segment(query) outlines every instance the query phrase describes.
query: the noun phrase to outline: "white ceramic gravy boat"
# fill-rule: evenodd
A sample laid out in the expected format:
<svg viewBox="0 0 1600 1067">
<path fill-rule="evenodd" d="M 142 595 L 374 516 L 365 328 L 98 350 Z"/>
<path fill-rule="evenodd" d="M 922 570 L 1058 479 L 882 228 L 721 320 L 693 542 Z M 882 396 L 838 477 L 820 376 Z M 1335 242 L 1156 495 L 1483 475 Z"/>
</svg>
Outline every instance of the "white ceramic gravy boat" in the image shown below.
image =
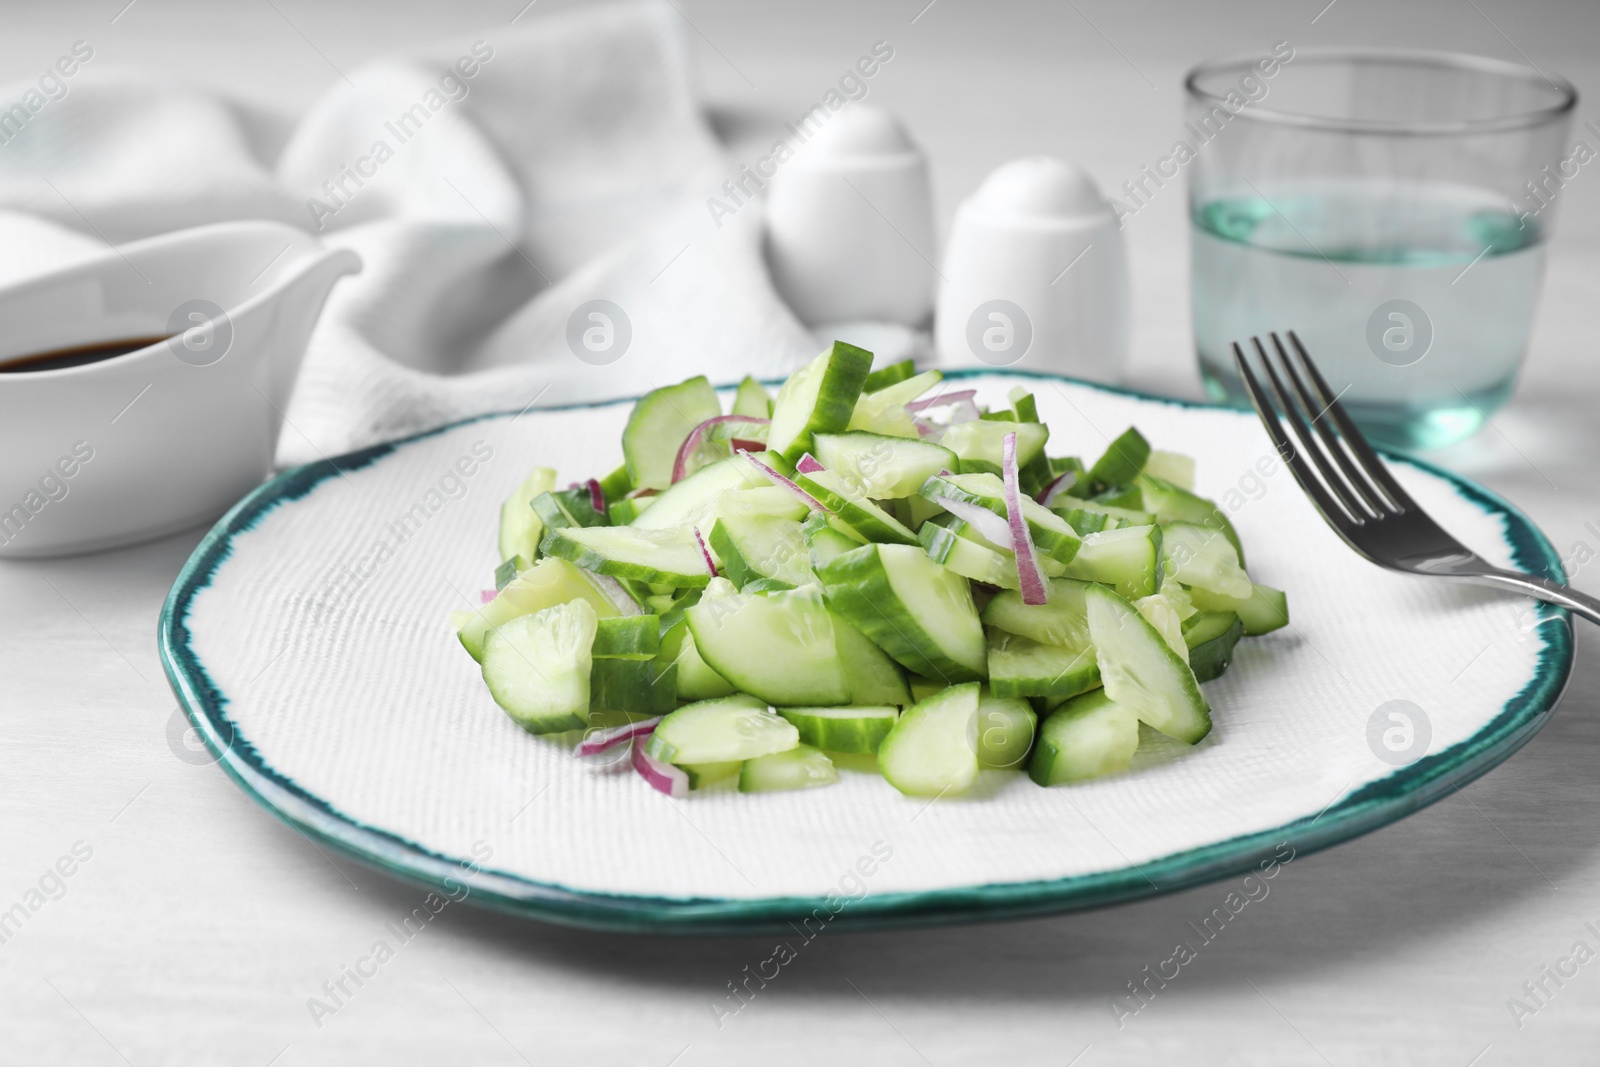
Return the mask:
<svg viewBox="0 0 1600 1067">
<path fill-rule="evenodd" d="M 289 396 L 312 329 L 334 282 L 362 266 L 354 251 L 328 248 L 298 229 L 272 222 L 235 222 L 196 228 L 122 245 L 86 262 L 0 288 L 0 557 L 50 556 L 89 551 L 150 539 L 214 518 L 269 473 Z M 159 339 L 129 353 L 78 366 L 4 371 L 21 356 L 136 338 Z"/>
</svg>

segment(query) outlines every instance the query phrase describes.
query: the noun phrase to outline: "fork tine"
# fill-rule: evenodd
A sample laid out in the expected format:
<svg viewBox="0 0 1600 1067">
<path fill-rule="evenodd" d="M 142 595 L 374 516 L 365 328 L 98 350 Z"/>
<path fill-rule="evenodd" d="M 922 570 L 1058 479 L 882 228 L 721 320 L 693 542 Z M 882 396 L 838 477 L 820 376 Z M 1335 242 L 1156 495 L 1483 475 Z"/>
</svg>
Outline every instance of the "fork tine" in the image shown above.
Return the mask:
<svg viewBox="0 0 1600 1067">
<path fill-rule="evenodd" d="M 1281 364 L 1287 372 L 1301 405 L 1310 419 L 1310 423 L 1326 452 L 1331 455 L 1343 474 L 1345 483 L 1354 488 L 1365 503 L 1371 517 L 1380 518 L 1393 509 L 1362 471 L 1358 470 L 1323 416 L 1328 412 L 1328 403 L 1312 397 L 1276 331 L 1270 335 Z"/>
<path fill-rule="evenodd" d="M 1344 508 L 1350 520 L 1358 526 L 1369 517 L 1349 489 L 1338 476 L 1319 447 L 1310 426 L 1289 393 L 1272 361 L 1258 337 L 1252 337 L 1252 342 L 1271 381 L 1280 404 L 1282 417 L 1286 420 L 1313 462 L 1326 485 Z"/>
<path fill-rule="evenodd" d="M 1300 360 L 1326 408 L 1336 423 L 1345 443 L 1359 464 L 1382 489 L 1397 510 L 1402 512 L 1417 510 L 1414 501 L 1398 484 L 1344 409 L 1313 361 L 1295 332 L 1290 329 L 1288 336 Z"/>
<path fill-rule="evenodd" d="M 1236 366 L 1251 397 L 1252 402 L 1278 453 L 1290 467 L 1291 472 L 1321 514 L 1343 534 L 1350 521 L 1306 464 L 1293 443 L 1285 434 L 1268 395 L 1252 369 L 1240 345 L 1235 341 L 1232 346 Z"/>
</svg>

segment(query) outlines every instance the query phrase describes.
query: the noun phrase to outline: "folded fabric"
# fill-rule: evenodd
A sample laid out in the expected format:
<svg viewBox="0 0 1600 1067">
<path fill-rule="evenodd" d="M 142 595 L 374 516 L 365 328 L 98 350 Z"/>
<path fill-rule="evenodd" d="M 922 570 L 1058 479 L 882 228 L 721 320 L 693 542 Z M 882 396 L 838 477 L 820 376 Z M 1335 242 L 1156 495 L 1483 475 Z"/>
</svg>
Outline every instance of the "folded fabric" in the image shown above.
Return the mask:
<svg viewBox="0 0 1600 1067">
<path fill-rule="evenodd" d="M 301 118 L 276 159 L 266 160 L 251 114 L 215 92 L 141 73 L 97 67 L 91 54 L 15 132 L 0 123 L 0 281 L 16 280 L 129 239 L 234 218 L 283 220 L 361 253 L 366 268 L 336 286 L 311 341 L 279 446 L 280 464 L 308 461 L 480 413 L 630 395 L 699 372 L 718 382 L 785 375 L 813 353 L 814 341 L 773 292 L 763 263 L 759 212 L 745 212 L 716 225 L 703 204 L 726 176 L 726 163 L 692 94 L 679 16 L 662 0 L 635 0 L 525 19 L 515 28 L 353 69 Z M 0 100 L 21 99 L 31 86 L 13 86 Z"/>
</svg>

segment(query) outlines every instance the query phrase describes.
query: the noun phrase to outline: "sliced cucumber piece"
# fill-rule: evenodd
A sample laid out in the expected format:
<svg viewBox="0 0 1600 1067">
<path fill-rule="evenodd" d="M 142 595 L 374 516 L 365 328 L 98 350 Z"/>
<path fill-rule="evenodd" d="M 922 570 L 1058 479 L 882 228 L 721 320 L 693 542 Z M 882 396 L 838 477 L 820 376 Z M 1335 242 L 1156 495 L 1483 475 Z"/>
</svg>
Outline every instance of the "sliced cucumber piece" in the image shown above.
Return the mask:
<svg viewBox="0 0 1600 1067">
<path fill-rule="evenodd" d="M 1089 644 L 1074 648 L 1044 643 L 994 628 L 988 632 L 989 684 L 994 696 L 1002 698 L 1035 697 L 1065 699 L 1097 687 L 1102 683 L 1095 649 Z"/>
<path fill-rule="evenodd" d="M 498 544 L 501 560 L 509 560 L 519 555 L 530 563 L 537 559 L 543 530 L 543 522 L 530 506 L 534 498 L 555 488 L 557 475 L 552 468 L 536 467 L 501 505 Z"/>
<path fill-rule="evenodd" d="M 489 632 L 484 648 L 482 674 L 493 698 L 515 722 L 531 733 L 542 734 L 585 728 L 590 704 L 591 648 L 598 619 L 592 606 L 582 599 L 511 619 Z"/>
<path fill-rule="evenodd" d="M 1133 605 L 1140 614 L 1162 637 L 1168 646 L 1187 664 L 1189 660 L 1188 651 L 1182 632 L 1182 621 L 1173 602 L 1161 593 L 1134 600 Z"/>
<path fill-rule="evenodd" d="M 1099 532 L 1085 537 L 1076 556 L 1066 567 L 1066 576 L 1113 586 L 1124 599 L 1134 600 L 1157 593 L 1162 579 L 1162 528 L 1156 524 Z"/>
<path fill-rule="evenodd" d="M 1249 599 L 1253 590 L 1252 582 L 1241 567 L 1234 547 L 1221 531 L 1186 522 L 1165 523 L 1162 529 L 1162 549 L 1163 573 L 1186 586 L 1202 589 L 1237 599 Z"/>
<path fill-rule="evenodd" d="M 907 678 L 913 703 L 920 702 L 948 687 L 945 683 L 926 678 L 919 675 L 909 674 Z"/>
<path fill-rule="evenodd" d="M 543 545 L 545 554 L 569 560 L 581 567 L 598 573 L 650 583 L 661 583 L 677 587 L 704 587 L 711 577 L 704 558 L 691 531 L 650 529 L 629 526 L 554 529 L 547 532 Z"/>
<path fill-rule="evenodd" d="M 1041 786 L 1061 785 L 1094 778 L 1127 769 L 1139 743 L 1139 718 L 1117 704 L 1102 690 L 1083 694 L 1064 704 L 1048 716 L 1043 723 L 1029 768 L 1030 777 Z"/>
<path fill-rule="evenodd" d="M 852 705 L 875 705 L 888 704 L 903 706 L 912 702 L 903 669 L 876 645 L 842 617 L 833 615 L 836 648 Z"/>
<path fill-rule="evenodd" d="M 639 528 L 666 529 L 697 526 L 708 528 L 720 501 L 731 490 L 755 489 L 759 487 L 775 487 L 743 457 L 735 456 L 699 469 L 653 498 L 654 502 L 634 519 L 632 525 Z"/>
<path fill-rule="evenodd" d="M 629 478 L 634 487 L 664 490 L 670 485 L 677 452 L 691 431 L 699 424 L 722 413 L 720 403 L 715 391 L 703 375 L 678 384 L 655 389 L 637 401 L 622 435 L 622 449 Z"/>
<path fill-rule="evenodd" d="M 1151 450 L 1149 443 L 1135 428 L 1130 428 L 1109 444 L 1106 451 L 1088 472 L 1087 481 L 1097 488 L 1124 486 L 1133 484 L 1148 460 Z"/>
<path fill-rule="evenodd" d="M 618 615 L 619 609 L 575 566 L 566 560 L 546 557 L 541 559 L 502 588 L 493 600 L 469 612 L 461 613 L 462 621 L 458 628 L 458 636 L 463 646 L 474 659 L 482 662 L 486 633 L 516 617 L 532 614 L 553 606 L 576 600 L 585 600 L 600 618 Z"/>
<path fill-rule="evenodd" d="M 834 558 L 859 547 L 864 542 L 857 537 L 840 529 L 825 512 L 814 512 L 802 525 L 802 532 L 807 545 L 809 561 L 814 571 Z"/>
<path fill-rule="evenodd" d="M 1107 696 L 1157 730 L 1180 741 L 1194 745 L 1211 730 L 1209 707 L 1190 668 L 1129 602 L 1103 586 L 1093 586 L 1085 590 L 1090 630 Z"/>
<path fill-rule="evenodd" d="M 595 509 L 588 488 L 545 491 L 535 496 L 531 503 L 531 509 L 540 520 L 545 531 L 558 528 L 606 526 L 610 523 L 607 515 Z"/>
<path fill-rule="evenodd" d="M 1193 494 L 1195 482 L 1195 462 L 1193 458 L 1179 453 L 1152 449 L 1142 472 L 1145 478 L 1157 479 L 1172 486 Z"/>
<path fill-rule="evenodd" d="M 906 710 L 880 745 L 877 756 L 882 775 L 903 794 L 911 796 L 936 796 L 962 793 L 976 782 L 979 770 L 977 731 L 980 687 L 976 682 L 948 687 Z"/>
<path fill-rule="evenodd" d="M 523 571 L 528 570 L 529 564 L 522 555 L 518 554 L 504 560 L 495 570 L 495 584 L 496 592 L 501 590 Z"/>
<path fill-rule="evenodd" d="M 916 535 L 891 515 L 848 485 L 840 475 L 830 470 L 819 470 L 809 474 L 796 474 L 793 479 L 801 488 L 814 497 L 841 523 L 869 541 L 909 545 L 917 544 Z"/>
<path fill-rule="evenodd" d="M 619 526 L 632 524 L 643 511 L 660 498 L 658 494 L 636 497 L 625 497 L 608 505 L 607 514 L 613 524 Z"/>
<path fill-rule="evenodd" d="M 1049 579 L 1048 599 L 1044 605 L 1028 605 L 1023 602 L 1019 592 L 1003 591 L 989 601 L 980 615 L 985 625 L 1043 643 L 1077 651 L 1090 648 L 1085 592 L 1088 583 L 1066 578 Z"/>
<path fill-rule="evenodd" d="M 774 403 L 768 442 L 768 449 L 793 462 L 813 449 L 813 434 L 840 432 L 847 429 L 872 362 L 872 353 L 836 340 L 830 348 L 792 375 L 782 386 Z"/>
<path fill-rule="evenodd" d="M 936 386 L 943 378 L 941 371 L 929 370 L 862 396 L 858 401 L 847 428 L 913 439 L 920 439 L 917 428 L 905 406 Z"/>
<path fill-rule="evenodd" d="M 694 765 L 746 760 L 794 748 L 800 741 L 794 726 L 769 710 L 765 702 L 747 694 L 742 694 L 687 705 L 665 716 L 650 736 L 645 752 L 654 759 L 681 765 Z"/>
<path fill-rule="evenodd" d="M 744 765 L 743 761 L 734 760 L 725 762 L 698 764 L 679 765 L 688 777 L 688 786 L 691 791 L 697 791 L 738 777 Z"/>
<path fill-rule="evenodd" d="M 660 715 L 671 711 L 677 706 L 676 663 L 652 659 L 594 658 L 590 678 L 590 700 L 593 707 L 627 712 L 640 715 Z"/>
<path fill-rule="evenodd" d="M 1259 635 L 1271 632 L 1288 624 L 1289 618 L 1285 592 L 1254 582 L 1249 598 L 1234 598 L 1203 589 L 1193 588 L 1188 591 L 1194 606 L 1202 611 L 1213 612 L 1232 612 L 1240 618 L 1247 635 Z"/>
<path fill-rule="evenodd" d="M 913 377 L 916 373 L 913 359 L 906 359 L 884 366 L 869 373 L 863 384 L 863 393 L 872 393 Z"/>
<path fill-rule="evenodd" d="M 976 505 L 1004 519 L 1007 515 L 1003 481 L 993 474 L 980 473 L 930 477 L 919 490 L 919 495 L 930 500 L 951 499 Z M 1024 495 L 1021 499 L 1022 512 L 1036 548 L 1042 553 L 1062 563 L 1069 563 L 1078 552 L 1081 539 L 1073 528 L 1061 517 Z M 995 545 L 991 547 L 1010 550 L 1010 545 Z"/>
<path fill-rule="evenodd" d="M 795 725 L 803 743 L 834 752 L 847 753 L 875 753 L 898 719 L 899 709 L 891 706 L 850 706 L 837 708 L 777 708 L 778 714 Z"/>
<path fill-rule="evenodd" d="M 716 518 L 773 518 L 800 522 L 812 514 L 809 508 L 786 489 L 772 484 L 764 484 L 756 487 L 724 492 L 714 500 L 711 513 Z M 702 524 L 703 529 L 710 524 Z"/>
<path fill-rule="evenodd" d="M 722 570 L 738 589 L 752 591 L 793 588 L 816 582 L 810 567 L 807 546 L 799 523 L 789 519 L 764 516 L 740 517 L 725 514 L 712 527 L 707 542 L 722 566 Z"/>
<path fill-rule="evenodd" d="M 1020 768 L 1032 748 L 1037 726 L 1037 715 L 1026 700 L 1001 698 L 988 693 L 980 694 L 977 718 L 977 756 L 981 766 L 996 769 Z"/>
<path fill-rule="evenodd" d="M 786 751 L 755 757 L 744 762 L 739 774 L 739 792 L 756 793 L 806 789 L 834 784 L 839 778 L 831 759 L 824 753 L 806 744 L 801 744 Z"/>
<path fill-rule="evenodd" d="M 766 388 L 757 379 L 747 375 L 738 385 L 731 409 L 731 414 L 764 419 L 772 417 L 772 400 Z"/>
<path fill-rule="evenodd" d="M 1233 546 L 1242 565 L 1244 555 L 1241 542 L 1230 520 L 1218 505 L 1173 482 L 1166 480 L 1147 471 L 1136 483 L 1141 493 L 1142 507 L 1162 523 L 1189 522 L 1208 527 L 1222 532 Z"/>
<path fill-rule="evenodd" d="M 1244 627 L 1238 616 L 1231 612 L 1196 612 L 1183 625 L 1183 637 L 1188 647 L 1188 660 L 1197 680 L 1203 683 L 1220 676 L 1226 671 L 1237 643 L 1244 633 Z"/>
<path fill-rule="evenodd" d="M 1039 422 L 1016 422 L 1008 418 L 999 420 L 981 419 L 949 427 L 939 443 L 954 452 L 961 459 L 961 473 L 986 473 L 998 475 L 1001 469 L 1004 438 L 1009 433 L 1017 433 L 1017 461 L 1020 467 L 1025 467 L 1042 454 L 1049 435 L 1048 427 Z"/>
<path fill-rule="evenodd" d="M 599 619 L 591 654 L 597 658 L 620 658 L 646 660 L 655 658 L 660 650 L 660 616 L 652 614 Z"/>
<path fill-rule="evenodd" d="M 957 532 L 954 525 L 962 520 L 956 519 L 948 525 L 933 521 L 923 523 L 917 536 L 929 557 L 955 573 L 971 580 L 1011 590 L 1020 588 L 1014 554 L 994 547 L 989 542 L 970 539 Z"/>
<path fill-rule="evenodd" d="M 1141 510 L 1117 507 L 1103 502 L 1061 495 L 1056 501 L 1051 510 L 1070 521 L 1076 529 L 1077 523 L 1071 521 L 1074 514 L 1100 514 L 1108 520 L 1100 525 L 1099 529 L 1111 529 L 1154 524 L 1158 519 L 1153 513 Z"/>
<path fill-rule="evenodd" d="M 737 691 L 736 687 L 711 668 L 698 653 L 694 640 L 685 623 L 682 640 L 675 658 L 677 669 L 676 687 L 678 699 L 689 701 L 698 701 L 731 695 Z"/>
<path fill-rule="evenodd" d="M 818 573 L 830 606 L 903 666 L 918 674 L 951 682 L 983 679 L 985 672 L 985 649 L 982 628 L 967 580 L 931 560 L 919 546 L 893 545 L 866 545 L 831 560 Z"/>
<path fill-rule="evenodd" d="M 955 471 L 959 462 L 949 449 L 925 441 L 860 431 L 838 434 L 817 434 L 814 438 L 814 456 L 826 469 L 839 475 L 846 485 L 865 497 L 882 500 L 914 496 L 926 480 L 944 470 Z"/>
<path fill-rule="evenodd" d="M 725 578 L 713 580 L 700 601 L 686 613 L 698 653 L 716 672 L 740 689 L 776 705 L 844 705 L 852 699 L 837 650 L 833 620 L 816 586 L 757 594 L 739 593 Z"/>
<path fill-rule="evenodd" d="M 634 488 L 625 463 L 599 480 L 602 495 L 608 506 L 612 503 L 623 499 Z"/>
</svg>

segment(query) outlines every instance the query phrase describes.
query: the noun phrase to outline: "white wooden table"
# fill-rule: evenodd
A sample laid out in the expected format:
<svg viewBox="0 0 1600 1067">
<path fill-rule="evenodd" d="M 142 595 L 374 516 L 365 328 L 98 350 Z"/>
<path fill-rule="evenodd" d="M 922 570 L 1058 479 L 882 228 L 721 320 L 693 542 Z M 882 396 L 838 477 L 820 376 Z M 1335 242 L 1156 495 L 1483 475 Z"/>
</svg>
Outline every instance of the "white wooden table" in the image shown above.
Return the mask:
<svg viewBox="0 0 1600 1067">
<path fill-rule="evenodd" d="M 1553 723 L 1512 761 L 1455 796 L 1392 827 L 1288 866 L 1258 901 L 1120 1029 L 1109 1005 L 1223 899 L 1227 882 L 1109 910 L 1020 923 L 822 937 L 720 1030 L 707 1004 L 772 951 L 771 938 L 683 939 L 602 936 L 537 925 L 466 907 L 448 909 L 319 1026 L 306 1004 L 420 901 L 421 892 L 318 849 L 256 807 L 212 765 L 180 758 L 171 742 L 175 709 L 154 651 L 157 608 L 200 530 L 141 547 L 58 562 L 0 564 L 0 911 L 29 900 L 41 904 L 0 946 L 0 1061 L 8 1064 L 617 1063 L 1067 1063 L 1394 1064 L 1594 1063 L 1600 1054 L 1600 961 L 1557 983 L 1546 976 L 1581 942 L 1600 952 L 1600 678 L 1595 633 L 1580 628 L 1574 681 Z M 813 101 L 875 39 L 891 40 L 897 55 L 872 83 L 873 98 L 898 110 L 931 153 L 943 218 L 992 165 L 1037 150 L 1078 158 L 1112 189 L 1171 143 L 1184 65 L 1207 54 L 1265 49 L 1275 40 L 1447 47 L 1533 61 L 1600 90 L 1600 17 L 1591 4 L 1428 3 L 1390 11 L 1363 0 L 1284 4 L 1017 5 L 997 12 L 956 1 L 774 6 L 679 1 L 705 90 L 731 137 L 758 143 Z M 508 23 L 523 0 L 339 8 L 291 0 L 224 11 L 145 0 L 117 15 L 121 0 L 7 13 L 0 70 L 24 78 L 76 38 L 91 39 L 106 61 L 144 63 L 219 85 L 290 117 L 342 69 L 412 41 Z M 1592 365 L 1600 284 L 1600 171 L 1585 170 L 1567 189 L 1528 371 L 1516 399 L 1482 435 L 1437 457 L 1522 505 L 1566 555 L 1577 541 L 1600 553 L 1600 377 Z M 1183 190 L 1174 184 L 1128 224 L 1137 295 L 1133 384 L 1160 391 L 1196 394 L 1187 320 Z M 1507 1001 L 1543 981 L 1542 1007 L 1515 1020 Z M 1600 589 L 1600 566 L 1588 566 L 1576 581 Z"/>
</svg>

